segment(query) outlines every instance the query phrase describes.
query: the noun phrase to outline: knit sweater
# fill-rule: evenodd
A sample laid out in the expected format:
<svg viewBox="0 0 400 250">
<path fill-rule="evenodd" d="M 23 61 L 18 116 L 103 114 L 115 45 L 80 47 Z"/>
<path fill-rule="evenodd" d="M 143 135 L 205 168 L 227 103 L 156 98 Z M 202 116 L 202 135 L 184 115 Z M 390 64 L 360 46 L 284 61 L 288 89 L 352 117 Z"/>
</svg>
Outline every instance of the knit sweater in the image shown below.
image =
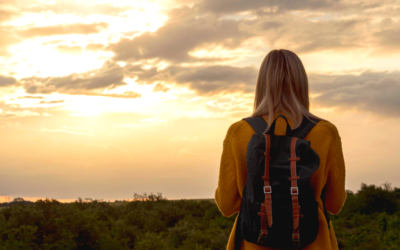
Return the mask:
<svg viewBox="0 0 400 250">
<path fill-rule="evenodd" d="M 337 250 L 338 246 L 333 227 L 331 223 L 329 230 L 324 213 L 323 204 L 320 198 L 322 190 L 326 184 L 325 193 L 325 205 L 328 212 L 332 214 L 338 214 L 344 204 L 346 198 L 345 183 L 345 167 L 340 136 L 336 127 L 331 123 L 327 121 L 319 121 L 311 130 L 304 139 L 310 141 L 311 146 L 320 157 L 320 166 L 310 179 L 311 184 L 314 190 L 315 199 L 318 203 L 319 223 L 319 231 L 316 240 L 312 243 L 304 248 L 306 250 Z M 249 124 L 245 120 L 241 120 L 232 124 L 229 128 L 223 143 L 223 150 L 220 165 L 218 184 L 215 194 L 215 200 L 221 213 L 225 216 L 229 217 L 240 211 L 241 203 L 241 199 L 247 176 L 246 152 L 248 143 L 255 132 Z M 263 247 L 243 240 L 241 250 L 273 250 L 274 248 Z M 285 135 L 286 123 L 284 119 L 280 117 L 276 120 L 275 135 Z M 227 250 L 234 250 L 234 239 L 237 216 L 227 244 Z M 285 114 L 291 128 L 293 123 Z M 268 124 L 268 119 L 264 117 L 265 120 Z M 283 113 L 277 113 L 274 118 L 278 115 Z"/>
</svg>

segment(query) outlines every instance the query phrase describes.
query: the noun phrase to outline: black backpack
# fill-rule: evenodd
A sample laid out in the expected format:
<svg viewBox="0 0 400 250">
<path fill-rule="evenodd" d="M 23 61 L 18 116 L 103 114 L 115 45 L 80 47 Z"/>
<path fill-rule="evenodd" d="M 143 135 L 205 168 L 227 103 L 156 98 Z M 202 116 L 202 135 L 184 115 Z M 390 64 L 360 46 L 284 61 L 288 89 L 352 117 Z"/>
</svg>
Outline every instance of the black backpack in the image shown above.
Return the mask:
<svg viewBox="0 0 400 250">
<path fill-rule="evenodd" d="M 311 147 L 309 141 L 303 139 L 315 124 L 304 117 L 300 126 L 292 131 L 285 116 L 279 115 L 272 124 L 268 133 L 264 134 L 267 124 L 262 117 L 250 117 L 242 119 L 249 123 L 256 132 L 251 138 L 248 144 L 246 157 L 248 173 L 242 197 L 241 208 L 238 216 L 235 234 L 235 250 L 240 250 L 242 239 L 263 246 L 277 248 L 296 249 L 301 248 L 313 242 L 316 238 L 319 230 L 318 203 L 315 199 L 313 189 L 309 180 L 313 173 L 319 168 L 320 160 L 319 156 Z M 279 116 L 284 118 L 287 125 L 285 136 L 274 135 L 275 123 Z M 329 218 L 324 205 L 324 211 L 329 227 Z M 321 197 L 323 202 L 325 197 Z"/>
</svg>

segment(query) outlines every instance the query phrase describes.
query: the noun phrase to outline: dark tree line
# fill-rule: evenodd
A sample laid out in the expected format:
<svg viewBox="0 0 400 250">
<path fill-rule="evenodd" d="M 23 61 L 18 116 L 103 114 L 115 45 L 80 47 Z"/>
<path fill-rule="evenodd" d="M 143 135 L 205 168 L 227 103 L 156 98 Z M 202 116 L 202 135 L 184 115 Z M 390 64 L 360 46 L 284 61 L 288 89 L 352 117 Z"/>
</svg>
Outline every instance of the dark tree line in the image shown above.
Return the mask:
<svg viewBox="0 0 400 250">
<path fill-rule="evenodd" d="M 206 200 L 202 201 L 188 200 L 168 201 L 160 194 L 141 195 L 135 194 L 136 201 L 126 202 L 115 202 L 111 203 L 87 199 L 79 199 L 71 203 L 61 203 L 53 199 L 39 200 L 33 203 L 15 202 L 11 206 L 0 209 L 0 249 L 25 249 L 61 250 L 72 249 L 105 249 L 137 249 L 141 250 L 158 249 L 185 249 L 189 250 L 224 249 L 235 217 L 228 218 L 222 217 L 214 202 Z"/>
<path fill-rule="evenodd" d="M 346 202 L 340 213 L 336 216 L 331 216 L 336 235 L 340 249 L 381 250 L 400 250 L 400 188 L 392 188 L 388 182 L 380 186 L 362 184 L 360 190 L 355 194 L 348 190 Z"/>
<path fill-rule="evenodd" d="M 78 249 L 130 249 L 147 250 L 151 249 L 214 250 L 225 249 L 236 215 L 229 218 L 222 216 L 214 202 L 210 200 L 183 200 L 171 201 L 166 199 L 160 194 L 134 194 L 134 201 L 128 201 L 105 202 L 88 198 L 84 200 L 80 198 L 73 203 L 61 203 L 53 199 L 39 200 L 35 202 L 26 202 L 22 199 L 13 201 L 0 209 L 0 250 L 29 249 L 57 250 Z M 346 249 L 380 249 L 391 250 L 400 249 L 400 188 L 392 188 L 388 183 L 380 186 L 362 184 L 361 190 L 356 193 L 349 192 L 345 205 L 339 215 L 331 217 L 340 248 Z"/>
</svg>

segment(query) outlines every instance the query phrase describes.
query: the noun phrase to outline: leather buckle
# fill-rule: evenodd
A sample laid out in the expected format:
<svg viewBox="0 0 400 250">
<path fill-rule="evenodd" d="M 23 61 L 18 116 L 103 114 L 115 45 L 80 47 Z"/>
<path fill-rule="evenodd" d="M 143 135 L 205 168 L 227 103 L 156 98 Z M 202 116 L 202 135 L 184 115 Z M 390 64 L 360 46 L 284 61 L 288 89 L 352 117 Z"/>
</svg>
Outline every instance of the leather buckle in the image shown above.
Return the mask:
<svg viewBox="0 0 400 250">
<path fill-rule="evenodd" d="M 298 187 L 291 187 L 291 195 L 298 195 L 299 194 Z"/>
<path fill-rule="evenodd" d="M 264 186 L 264 194 L 272 193 L 272 190 L 271 186 Z"/>
</svg>

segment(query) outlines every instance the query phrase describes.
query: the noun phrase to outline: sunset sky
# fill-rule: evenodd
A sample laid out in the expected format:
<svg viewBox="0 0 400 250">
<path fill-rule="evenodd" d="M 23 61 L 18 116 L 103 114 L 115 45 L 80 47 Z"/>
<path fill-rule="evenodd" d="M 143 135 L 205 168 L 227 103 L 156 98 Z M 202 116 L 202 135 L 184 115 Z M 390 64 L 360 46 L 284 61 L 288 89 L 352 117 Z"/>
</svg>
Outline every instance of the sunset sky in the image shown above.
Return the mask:
<svg viewBox="0 0 400 250">
<path fill-rule="evenodd" d="M 251 114 L 258 70 L 265 55 L 273 49 L 288 49 L 297 54 L 303 62 L 309 78 L 311 101 L 311 112 L 332 122 L 338 129 L 342 140 L 347 173 L 346 189 L 357 191 L 362 183 L 381 185 L 387 181 L 400 188 L 400 4 L 397 0 L 352 1 L 260 0 L 146 0 L 0 0 L 0 195 L 34 200 L 47 197 L 65 201 L 74 201 L 77 197 L 110 200 L 132 198 L 134 193 L 160 192 L 169 199 L 190 198 L 213 198 L 217 182 L 223 140 L 230 125 Z"/>
</svg>

